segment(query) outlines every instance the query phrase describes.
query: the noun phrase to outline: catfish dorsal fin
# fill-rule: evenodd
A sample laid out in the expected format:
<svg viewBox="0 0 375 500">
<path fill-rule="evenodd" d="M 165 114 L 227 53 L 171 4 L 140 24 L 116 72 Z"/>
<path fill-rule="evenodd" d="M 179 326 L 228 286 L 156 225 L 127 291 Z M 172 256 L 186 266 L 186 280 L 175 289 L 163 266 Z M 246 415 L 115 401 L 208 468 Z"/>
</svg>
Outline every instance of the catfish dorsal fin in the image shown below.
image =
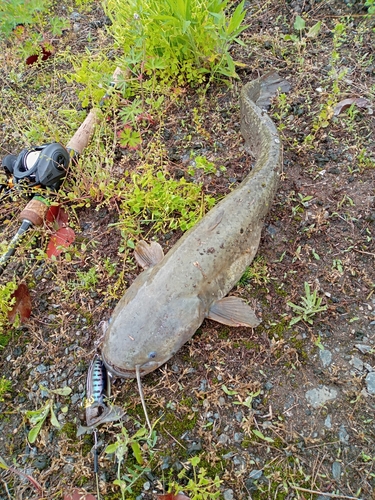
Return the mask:
<svg viewBox="0 0 375 500">
<path fill-rule="evenodd" d="M 154 266 L 160 262 L 164 257 L 164 253 L 162 248 L 160 244 L 154 241 L 149 244 L 142 240 L 136 244 L 134 252 L 134 256 L 138 264 L 144 269 Z"/>
<path fill-rule="evenodd" d="M 261 321 L 256 316 L 252 308 L 243 300 L 237 297 L 231 296 L 233 297 L 225 297 L 216 301 L 212 304 L 206 317 L 226 325 L 237 327 L 242 326 L 255 327 L 259 325 Z"/>
</svg>

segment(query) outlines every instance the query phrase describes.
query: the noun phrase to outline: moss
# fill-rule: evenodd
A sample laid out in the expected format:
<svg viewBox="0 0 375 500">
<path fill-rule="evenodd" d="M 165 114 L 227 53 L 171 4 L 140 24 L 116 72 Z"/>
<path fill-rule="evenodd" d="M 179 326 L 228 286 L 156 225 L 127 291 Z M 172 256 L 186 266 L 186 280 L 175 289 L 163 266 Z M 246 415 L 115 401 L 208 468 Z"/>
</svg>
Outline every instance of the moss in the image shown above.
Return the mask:
<svg viewBox="0 0 375 500">
<path fill-rule="evenodd" d="M 68 438 L 72 440 L 76 440 L 77 439 L 76 437 L 77 429 L 76 425 L 70 422 L 68 422 L 64 424 L 60 431 L 60 433 L 64 433 Z"/>
<path fill-rule="evenodd" d="M 225 327 L 223 329 L 222 327 L 218 333 L 218 338 L 224 340 L 229 338 L 230 331 L 229 328 Z"/>
<path fill-rule="evenodd" d="M 178 439 L 187 431 L 195 428 L 198 417 L 197 413 L 193 413 L 193 418 L 191 418 L 191 413 L 186 413 L 183 417 L 179 417 L 175 412 L 167 412 L 160 423 L 161 427 L 162 434 L 165 428 L 170 435 Z"/>
</svg>

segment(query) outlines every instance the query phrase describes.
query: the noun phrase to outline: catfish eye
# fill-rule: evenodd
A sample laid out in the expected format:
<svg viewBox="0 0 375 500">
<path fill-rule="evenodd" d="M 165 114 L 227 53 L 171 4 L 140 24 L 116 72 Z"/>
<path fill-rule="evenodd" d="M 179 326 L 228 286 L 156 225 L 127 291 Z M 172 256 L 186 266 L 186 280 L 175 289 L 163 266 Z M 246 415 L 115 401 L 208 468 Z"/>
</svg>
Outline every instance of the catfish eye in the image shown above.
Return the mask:
<svg viewBox="0 0 375 500">
<path fill-rule="evenodd" d="M 153 351 L 148 354 L 148 358 L 152 359 L 156 357 L 157 353 Z"/>
</svg>

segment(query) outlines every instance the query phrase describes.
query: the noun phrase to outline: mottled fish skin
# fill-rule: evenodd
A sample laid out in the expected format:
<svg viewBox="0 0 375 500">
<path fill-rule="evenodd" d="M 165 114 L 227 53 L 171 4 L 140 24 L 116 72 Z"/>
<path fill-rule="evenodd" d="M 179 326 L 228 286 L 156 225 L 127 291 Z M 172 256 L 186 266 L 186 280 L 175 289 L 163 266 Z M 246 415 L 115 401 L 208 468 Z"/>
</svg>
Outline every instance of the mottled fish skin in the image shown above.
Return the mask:
<svg viewBox="0 0 375 500">
<path fill-rule="evenodd" d="M 194 334 L 206 317 L 210 317 L 210 310 L 233 288 L 252 261 L 258 249 L 263 224 L 277 189 L 281 159 L 281 145 L 277 130 L 271 119 L 255 103 L 267 85 L 267 76 L 246 84 L 241 91 L 241 131 L 247 147 L 257 159 L 254 167 L 238 188 L 231 192 L 186 233 L 158 264 L 151 266 L 139 275 L 120 300 L 114 311 L 103 342 L 102 357 L 109 371 L 117 376 L 132 378 L 136 376 L 136 366 L 140 367 L 140 374 L 144 375 L 156 369 L 173 356 Z"/>
</svg>

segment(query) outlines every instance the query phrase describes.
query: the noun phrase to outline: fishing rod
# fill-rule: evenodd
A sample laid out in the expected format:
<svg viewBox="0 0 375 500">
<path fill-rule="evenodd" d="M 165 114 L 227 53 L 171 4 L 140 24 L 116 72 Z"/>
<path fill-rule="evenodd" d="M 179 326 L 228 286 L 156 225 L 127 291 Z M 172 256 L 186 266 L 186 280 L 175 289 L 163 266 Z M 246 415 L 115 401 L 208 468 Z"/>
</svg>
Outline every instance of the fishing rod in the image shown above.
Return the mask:
<svg viewBox="0 0 375 500">
<path fill-rule="evenodd" d="M 8 189 L 2 184 L 2 190 L 8 195 L 12 189 L 25 187 L 36 188 L 41 188 L 48 191 L 57 191 L 68 173 L 69 166 L 80 156 L 91 140 L 98 117 L 98 108 L 93 108 L 65 147 L 59 143 L 51 143 L 22 150 L 18 155 L 7 155 L 2 160 L 2 165 L 8 178 Z M 4 270 L 11 256 L 13 256 L 25 233 L 32 227 L 42 225 L 50 205 L 47 196 L 38 194 L 33 196 L 19 216 L 21 223 L 20 227 L 7 246 L 5 253 L 0 256 L 0 276 Z M 121 72 L 120 68 L 116 68 L 112 76 L 111 87 L 115 85 Z M 101 106 L 109 95 L 108 91 L 98 105 Z"/>
</svg>

